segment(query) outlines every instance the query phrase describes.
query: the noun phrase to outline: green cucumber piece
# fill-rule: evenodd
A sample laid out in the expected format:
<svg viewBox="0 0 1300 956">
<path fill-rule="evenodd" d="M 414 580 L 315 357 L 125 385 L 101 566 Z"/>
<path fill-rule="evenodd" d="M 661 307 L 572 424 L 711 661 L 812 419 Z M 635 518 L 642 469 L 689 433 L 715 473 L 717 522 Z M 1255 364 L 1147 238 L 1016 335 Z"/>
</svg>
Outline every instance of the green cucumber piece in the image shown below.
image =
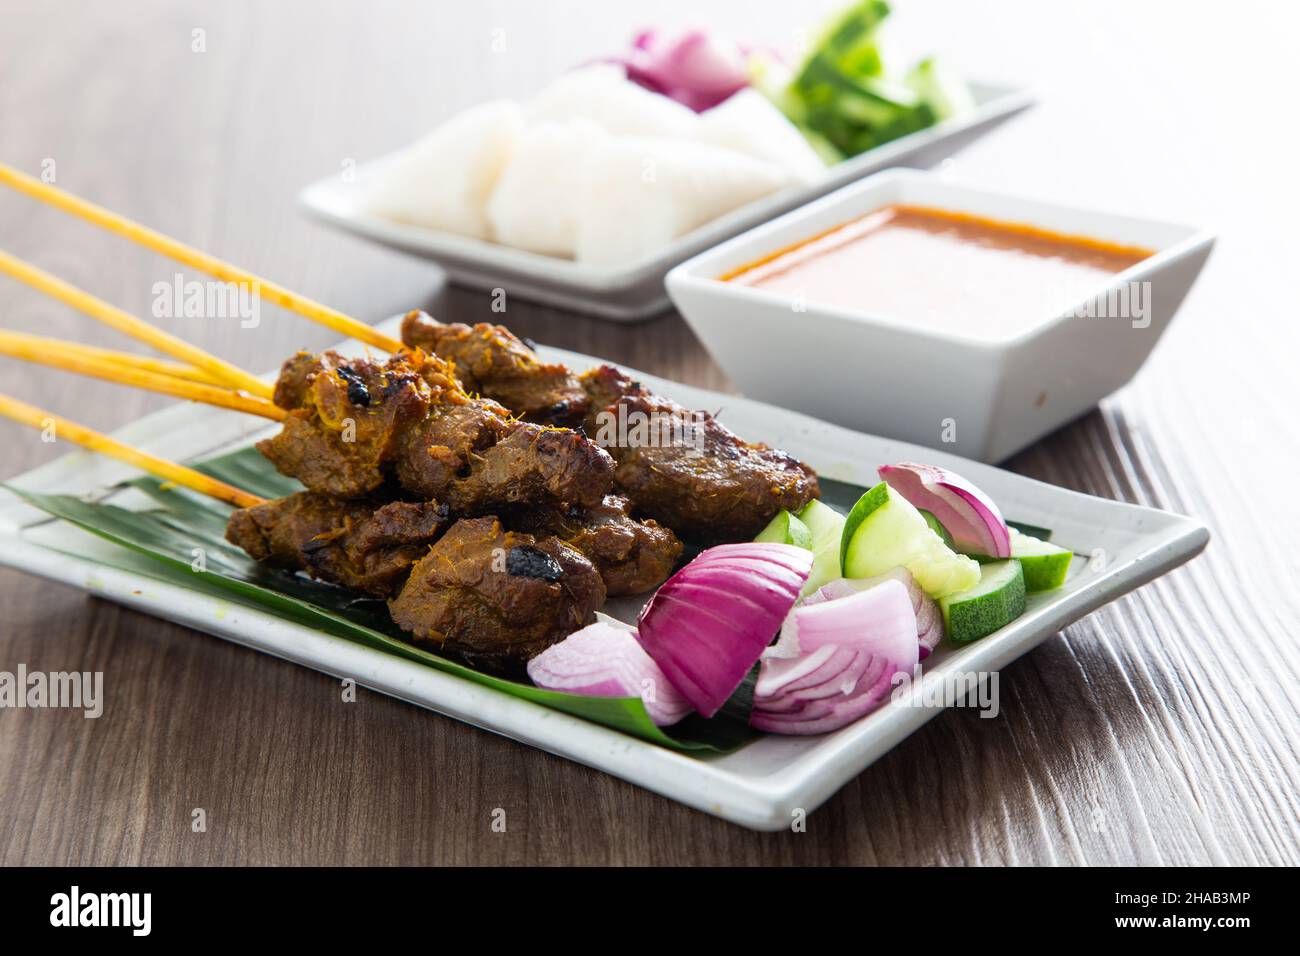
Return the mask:
<svg viewBox="0 0 1300 956">
<path fill-rule="evenodd" d="M 926 593 L 935 598 L 969 589 L 977 584 L 980 576 L 979 566 L 973 559 L 954 553 L 926 522 L 920 511 L 882 481 L 863 495 L 848 515 L 842 535 L 840 560 L 844 576 L 855 579 L 873 577 L 897 567 L 906 567 Z"/>
<path fill-rule="evenodd" d="M 1026 601 L 1026 587 L 1024 573 L 1020 561 L 1009 559 L 982 565 L 980 581 L 972 588 L 940 599 L 939 604 L 944 617 L 946 635 L 955 643 L 969 643 L 1000 629 L 1024 612 Z"/>
<path fill-rule="evenodd" d="M 1026 590 L 1032 592 L 1055 589 L 1064 585 L 1073 557 L 1073 553 L 1032 536 L 1012 529 L 1011 538 L 1011 554 L 1022 566 Z"/>
<path fill-rule="evenodd" d="M 811 541 L 810 548 L 814 554 L 812 571 L 801 593 L 806 596 L 828 582 L 842 576 L 840 545 L 846 517 L 818 500 L 813 500 L 803 507 L 795 518 L 809 530 Z"/>
<path fill-rule="evenodd" d="M 927 524 L 941 539 L 946 547 L 955 551 L 954 542 L 950 534 L 939 521 L 932 512 L 924 509 L 918 509 Z M 978 560 L 978 556 L 972 555 L 971 556 Z"/>
<path fill-rule="evenodd" d="M 812 534 L 807 525 L 796 516 L 787 510 L 782 509 L 762 531 L 756 536 L 755 541 L 794 545 L 809 550 L 813 550 Z"/>
<path fill-rule="evenodd" d="M 1036 538 L 1041 541 L 1045 542 L 1050 541 L 1053 533 L 1051 529 L 1021 522 L 1011 521 L 1006 521 L 1008 528 Z"/>
</svg>

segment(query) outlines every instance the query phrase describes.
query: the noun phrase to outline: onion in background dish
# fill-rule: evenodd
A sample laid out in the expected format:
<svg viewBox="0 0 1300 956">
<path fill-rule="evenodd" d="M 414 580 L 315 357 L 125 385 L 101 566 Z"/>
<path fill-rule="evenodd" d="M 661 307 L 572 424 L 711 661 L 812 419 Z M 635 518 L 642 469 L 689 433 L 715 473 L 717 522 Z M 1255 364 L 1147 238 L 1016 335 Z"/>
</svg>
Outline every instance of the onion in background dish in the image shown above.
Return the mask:
<svg viewBox="0 0 1300 956">
<path fill-rule="evenodd" d="M 958 551 L 998 558 L 1009 558 L 1011 554 L 1009 531 L 998 507 L 989 496 L 956 473 L 933 465 L 904 462 L 880 467 L 878 471 L 879 477 L 916 508 L 931 512 L 952 538 Z"/>
<path fill-rule="evenodd" d="M 763 654 L 750 724 L 757 729 L 773 733 L 797 735 L 824 733 L 838 729 L 880 707 L 889 698 L 895 673 L 912 673 L 919 659 L 916 616 L 906 583 L 891 577 L 842 598 L 807 599 L 790 613 L 779 641 Z"/>
<path fill-rule="evenodd" d="M 744 51 L 734 42 L 705 30 L 693 29 L 672 36 L 655 29 L 647 29 L 634 38 L 632 50 L 616 60 L 625 67 L 628 79 L 699 112 L 714 107 L 748 85 L 748 73 Z"/>
<path fill-rule="evenodd" d="M 603 614 L 598 614 L 598 620 L 547 649 L 529 661 L 527 667 L 528 676 L 538 687 L 582 695 L 641 698 L 651 720 L 658 726 L 668 726 L 676 723 L 693 711 L 692 706 L 672 685 L 638 642 L 635 629 Z"/>
<path fill-rule="evenodd" d="M 640 643 L 672 684 L 704 717 L 712 717 L 734 692 L 769 645 L 795 603 L 812 567 L 812 552 L 791 545 L 752 542 L 722 545 L 707 549 L 665 582 L 641 611 L 637 630 Z"/>
</svg>

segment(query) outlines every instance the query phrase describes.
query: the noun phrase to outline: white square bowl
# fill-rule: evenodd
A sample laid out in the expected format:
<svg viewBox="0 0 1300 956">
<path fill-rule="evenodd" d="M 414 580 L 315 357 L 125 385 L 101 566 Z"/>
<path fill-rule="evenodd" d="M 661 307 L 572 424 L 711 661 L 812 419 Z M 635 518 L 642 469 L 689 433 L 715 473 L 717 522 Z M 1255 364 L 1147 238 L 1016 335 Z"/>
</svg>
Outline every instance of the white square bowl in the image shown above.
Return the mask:
<svg viewBox="0 0 1300 956">
<path fill-rule="evenodd" d="M 988 462 L 1000 461 L 1081 414 L 1132 378 L 1166 329 L 1208 257 L 1214 236 L 1190 227 L 1068 207 L 965 186 L 912 170 L 894 169 L 871 176 L 718 245 L 671 270 L 665 282 L 674 303 L 706 347 L 746 395 L 856 429 L 946 450 Z M 932 207 L 1155 250 L 1153 255 L 1114 276 L 1091 297 L 1053 314 L 1046 305 L 1042 322 L 1015 336 L 996 339 L 919 327 L 891 318 L 795 298 L 782 293 L 722 281 L 717 277 L 890 204 L 898 203 Z M 1107 295 L 1131 283 L 1145 283 L 1146 310 L 1140 319 L 1105 317 Z"/>
</svg>

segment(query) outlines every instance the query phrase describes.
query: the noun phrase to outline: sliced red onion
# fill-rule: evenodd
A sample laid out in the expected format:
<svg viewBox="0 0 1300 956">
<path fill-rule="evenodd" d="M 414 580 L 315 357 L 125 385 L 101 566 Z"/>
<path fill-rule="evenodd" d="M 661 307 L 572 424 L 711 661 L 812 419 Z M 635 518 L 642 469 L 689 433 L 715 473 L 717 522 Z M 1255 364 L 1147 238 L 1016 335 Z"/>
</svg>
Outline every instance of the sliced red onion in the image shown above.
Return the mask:
<svg viewBox="0 0 1300 956">
<path fill-rule="evenodd" d="M 810 596 L 788 615 L 780 640 L 764 653 L 756 688 L 750 724 L 764 731 L 787 734 L 815 734 L 837 729 L 877 708 L 888 698 L 896 672 L 911 673 L 919 659 L 917 619 L 907 584 L 895 576 L 886 576 L 862 590 L 832 582 Z"/>
<path fill-rule="evenodd" d="M 864 590 L 869 589 L 886 580 L 897 580 L 906 585 L 917 621 L 920 660 L 926 659 L 943 638 L 944 631 L 942 613 L 937 602 L 925 592 L 906 569 L 900 567 L 870 578 L 858 579 L 834 579 L 802 600 L 799 606 L 847 597 Z M 793 626 L 787 617 L 787 628 Z M 785 638 L 786 626 L 781 636 Z"/>
<path fill-rule="evenodd" d="M 1009 531 L 997 505 L 982 491 L 956 473 L 932 465 L 904 462 L 880 467 L 878 471 L 880 478 L 917 508 L 930 511 L 951 536 L 958 550 L 998 558 L 1007 558 L 1011 556 Z"/>
<path fill-rule="evenodd" d="M 653 91 L 667 96 L 699 112 L 717 105 L 749 84 L 744 51 L 738 44 L 697 28 L 670 37 L 656 30 L 646 30 L 635 36 L 631 52 L 614 60 L 623 64 L 629 79 Z"/>
<path fill-rule="evenodd" d="M 691 705 L 672 685 L 637 641 L 634 628 L 602 615 L 600 620 L 575 632 L 530 660 L 527 666 L 528 675 L 537 686 L 547 689 L 591 696 L 640 697 L 650 718 L 656 725 L 665 726 L 677 723 L 692 711 Z"/>
<path fill-rule="evenodd" d="M 839 729 L 875 710 L 888 699 L 892 689 L 895 665 L 883 657 L 868 656 L 869 666 L 857 678 L 855 693 L 800 703 L 799 707 L 779 711 L 769 707 L 755 708 L 750 720 L 751 727 L 767 732 L 790 735 L 808 735 L 824 733 Z"/>
<path fill-rule="evenodd" d="M 811 571 L 813 552 L 791 545 L 752 542 L 717 546 L 704 551 L 662 585 L 642 610 L 637 626 L 638 640 L 673 685 L 704 717 L 711 717 L 733 693 L 781 627 Z"/>
</svg>

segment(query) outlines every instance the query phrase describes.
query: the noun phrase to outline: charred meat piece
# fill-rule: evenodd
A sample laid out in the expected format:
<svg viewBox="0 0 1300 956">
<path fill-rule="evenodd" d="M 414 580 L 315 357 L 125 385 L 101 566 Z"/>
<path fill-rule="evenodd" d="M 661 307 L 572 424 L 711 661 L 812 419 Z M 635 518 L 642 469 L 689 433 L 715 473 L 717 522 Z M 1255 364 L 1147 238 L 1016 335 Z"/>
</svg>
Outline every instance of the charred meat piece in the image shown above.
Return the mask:
<svg viewBox="0 0 1300 956">
<path fill-rule="evenodd" d="M 390 462 L 408 428 L 426 417 L 432 396 L 426 382 L 410 364 L 398 358 L 381 364 L 367 359 L 346 360 L 332 351 L 316 356 L 301 352 L 287 361 L 275 388 L 275 402 L 290 412 L 279 434 L 259 442 L 257 448 L 281 473 L 297 478 L 311 490 L 346 498 L 361 497 L 376 491 L 386 480 Z"/>
<path fill-rule="evenodd" d="M 235 511 L 229 519 L 226 537 L 256 560 L 278 568 L 304 572 L 315 578 L 381 598 L 395 594 L 407 578 L 410 569 L 451 522 L 446 509 L 434 503 L 342 501 L 307 491 Z"/>
<path fill-rule="evenodd" d="M 506 523 L 513 529 L 539 535 L 552 535 L 566 542 L 587 557 L 600 572 L 609 597 L 643 593 L 657 587 L 670 575 L 683 551 L 683 544 L 672 531 L 652 520 L 640 521 L 631 517 L 628 498 L 608 494 L 599 505 L 588 509 L 559 510 L 530 508 L 511 512 Z"/>
<path fill-rule="evenodd" d="M 445 497 L 451 508 L 460 514 L 482 514 L 503 505 L 550 503 L 588 507 L 598 505 L 613 483 L 614 463 L 609 454 L 577 432 L 515 421 L 508 435 L 473 459 L 469 475 L 450 486 Z"/>
<path fill-rule="evenodd" d="M 424 420 L 408 428 L 402 438 L 402 446 L 395 460 L 395 475 L 402 488 L 419 497 L 442 498 L 458 480 L 470 477 L 472 460 L 505 438 L 514 426 L 503 412 L 478 401 L 465 403 L 433 405 Z"/>
<path fill-rule="evenodd" d="M 620 423 L 616 431 L 623 432 L 609 448 L 617 463 L 615 480 L 640 511 L 663 522 L 683 536 L 701 541 L 751 540 L 780 509 L 796 511 L 820 493 L 814 471 L 788 454 L 761 444 L 744 442 L 706 412 L 691 412 L 666 399 L 634 391 L 618 400 L 606 410 Z M 602 436 L 598 429 L 595 438 L 601 444 Z"/>
<path fill-rule="evenodd" d="M 594 620 L 594 612 L 605 601 L 605 587 L 597 570 L 578 551 L 555 538 L 505 531 L 494 517 L 458 520 L 414 567 L 404 588 L 388 603 L 394 622 L 411 634 L 414 642 L 458 657 L 475 666 L 501 673 L 521 673 L 528 659 Z"/>
<path fill-rule="evenodd" d="M 527 503 L 553 507 L 597 505 L 613 483 L 613 463 L 608 454 L 577 432 L 517 421 L 495 401 L 467 396 L 451 373 L 451 365 L 437 357 L 394 356 L 382 364 L 366 359 L 345 359 L 330 351 L 316 357 L 300 354 L 286 362 L 276 389 L 276 401 L 291 411 L 280 433 L 257 446 L 282 474 L 299 479 L 309 490 L 346 499 L 372 494 L 393 477 L 411 495 L 445 501 L 462 514 L 490 514 L 503 504 Z"/>
<path fill-rule="evenodd" d="M 580 382 L 589 399 L 588 411 L 582 422 L 583 429 L 593 440 L 603 426 L 608 427 L 612 417 L 606 413 L 612 405 L 627 396 L 648 396 L 652 394 L 639 383 L 614 366 L 606 364 L 591 369 L 580 376 Z"/>
<path fill-rule="evenodd" d="M 527 420 L 549 424 L 565 424 L 581 420 L 587 409 L 587 395 L 573 373 L 564 365 L 543 363 L 531 347 L 503 326 L 482 323 L 471 326 L 459 323 L 442 324 L 421 311 L 413 311 L 403 319 L 401 338 L 407 345 L 436 355 L 453 363 L 456 375 L 466 390 L 496 400 Z"/>
</svg>

